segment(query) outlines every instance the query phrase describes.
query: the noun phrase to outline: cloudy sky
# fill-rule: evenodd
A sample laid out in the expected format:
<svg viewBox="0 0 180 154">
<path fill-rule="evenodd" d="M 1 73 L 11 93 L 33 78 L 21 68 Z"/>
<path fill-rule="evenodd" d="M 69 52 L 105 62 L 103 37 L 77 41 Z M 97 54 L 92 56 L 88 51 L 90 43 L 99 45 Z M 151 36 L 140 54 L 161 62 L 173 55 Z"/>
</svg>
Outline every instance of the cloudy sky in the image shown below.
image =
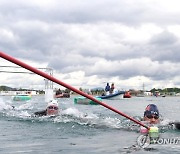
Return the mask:
<svg viewBox="0 0 180 154">
<path fill-rule="evenodd" d="M 130 88 L 137 89 L 142 89 L 143 82 L 147 91 L 153 88 L 180 87 L 180 50 L 180 0 L 83 0 L 4 0 L 0 0 L 0 50 L 7 54 L 19 59 L 34 67 L 48 67 L 52 68 L 55 77 L 77 88 L 81 87 L 85 88 L 100 87 L 105 86 L 106 82 L 114 82 L 117 88 L 126 90 Z M 1 73 L 0 85 L 7 85 L 17 87 L 44 88 L 44 79 L 36 75 Z M 8 65 L 14 65 L 0 58 L 0 66 Z M 18 70 L 14 68 L 10 68 L 9 71 Z M 7 70 L 7 68 L 0 68 L 0 70 Z M 55 83 L 54 87 L 59 87 Z"/>
</svg>

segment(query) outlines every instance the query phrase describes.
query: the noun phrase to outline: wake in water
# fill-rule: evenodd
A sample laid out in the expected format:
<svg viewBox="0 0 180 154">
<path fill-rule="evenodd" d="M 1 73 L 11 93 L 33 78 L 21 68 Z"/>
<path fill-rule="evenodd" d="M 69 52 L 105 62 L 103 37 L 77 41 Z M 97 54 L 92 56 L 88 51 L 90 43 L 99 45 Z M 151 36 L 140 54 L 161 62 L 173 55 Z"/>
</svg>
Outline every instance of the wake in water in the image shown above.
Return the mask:
<svg viewBox="0 0 180 154">
<path fill-rule="evenodd" d="M 95 128 L 108 128 L 119 129 L 123 130 L 139 132 L 139 127 L 140 126 L 131 121 L 127 119 L 121 119 L 114 117 L 108 117 L 104 115 L 91 113 L 85 113 L 80 111 L 76 108 L 71 107 L 64 110 L 61 110 L 59 115 L 54 117 L 45 116 L 41 117 L 37 117 L 33 116 L 33 105 L 29 102 L 20 105 L 15 107 L 12 104 L 12 102 L 4 102 L 1 98 L 0 100 L 0 114 L 1 118 L 10 118 L 16 120 L 26 120 L 34 122 L 44 122 L 63 123 L 75 123 L 79 125 L 83 125 Z M 169 130 L 174 130 L 175 128 L 174 124 L 168 125 L 172 122 L 167 119 L 164 119 L 158 126 L 160 130 L 162 133 Z M 142 119 L 141 118 L 137 116 L 138 117 L 133 117 L 136 119 L 140 121 Z"/>
<path fill-rule="evenodd" d="M 104 115 L 91 113 L 85 113 L 78 110 L 77 108 L 71 107 L 64 110 L 61 110 L 59 115 L 55 117 L 44 116 L 42 117 L 35 117 L 33 114 L 33 105 L 29 102 L 20 105 L 15 107 L 12 106 L 11 102 L 6 102 L 6 103 L 1 100 L 0 101 L 0 112 L 1 118 L 10 118 L 16 120 L 26 120 L 34 122 L 40 122 L 44 121 L 45 122 L 62 123 L 75 123 L 79 125 L 83 125 L 95 128 L 111 128 L 120 129 L 122 128 L 121 123 L 122 123 L 120 119 L 116 118 L 108 117 Z"/>
</svg>

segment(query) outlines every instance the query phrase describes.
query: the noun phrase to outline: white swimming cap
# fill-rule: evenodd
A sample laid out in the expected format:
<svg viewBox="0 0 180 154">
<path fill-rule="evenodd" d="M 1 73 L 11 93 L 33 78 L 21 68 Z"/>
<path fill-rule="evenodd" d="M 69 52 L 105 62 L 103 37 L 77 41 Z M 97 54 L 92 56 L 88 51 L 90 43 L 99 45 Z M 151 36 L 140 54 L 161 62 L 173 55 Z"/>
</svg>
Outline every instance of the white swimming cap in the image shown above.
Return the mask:
<svg viewBox="0 0 180 154">
<path fill-rule="evenodd" d="M 53 106 L 57 106 L 58 108 L 58 101 L 56 100 L 52 100 L 48 103 L 47 107 L 53 105 Z"/>
</svg>

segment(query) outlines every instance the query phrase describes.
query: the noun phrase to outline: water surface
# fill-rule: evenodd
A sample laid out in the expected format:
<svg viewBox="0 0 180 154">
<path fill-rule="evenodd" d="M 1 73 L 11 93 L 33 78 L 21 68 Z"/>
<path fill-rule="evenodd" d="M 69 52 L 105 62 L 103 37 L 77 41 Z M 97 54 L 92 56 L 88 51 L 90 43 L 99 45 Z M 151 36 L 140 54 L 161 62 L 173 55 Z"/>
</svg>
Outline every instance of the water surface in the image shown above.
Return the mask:
<svg viewBox="0 0 180 154">
<path fill-rule="evenodd" d="M 147 148 L 144 149 L 137 146 L 137 139 L 140 135 L 138 126 L 121 116 L 99 105 L 81 105 L 73 103 L 73 96 L 70 98 L 63 98 L 59 99 L 59 106 L 61 109 L 60 115 L 56 117 L 32 117 L 33 112 L 43 110 L 47 105 L 44 101 L 44 96 L 33 96 L 31 100 L 26 102 L 14 102 L 10 96 L 1 96 L 0 99 L 0 153 L 6 153 L 15 154 L 23 153 L 32 154 L 30 153 L 43 154 L 58 153 L 65 154 L 88 153 L 105 154 L 114 153 L 114 154 L 125 153 L 180 153 L 180 142 L 176 145 L 151 145 Z M 148 104 L 153 103 L 157 105 L 164 120 L 161 124 L 165 125 L 170 121 L 179 121 L 180 97 L 134 97 L 129 99 L 115 100 L 103 100 L 108 104 L 124 113 L 128 114 L 130 116 L 142 117 L 145 108 Z M 161 132 L 161 136 L 168 138 L 180 138 L 180 131 L 172 129 L 166 128 Z M 11 105 L 15 106 L 15 109 L 12 109 Z"/>
</svg>

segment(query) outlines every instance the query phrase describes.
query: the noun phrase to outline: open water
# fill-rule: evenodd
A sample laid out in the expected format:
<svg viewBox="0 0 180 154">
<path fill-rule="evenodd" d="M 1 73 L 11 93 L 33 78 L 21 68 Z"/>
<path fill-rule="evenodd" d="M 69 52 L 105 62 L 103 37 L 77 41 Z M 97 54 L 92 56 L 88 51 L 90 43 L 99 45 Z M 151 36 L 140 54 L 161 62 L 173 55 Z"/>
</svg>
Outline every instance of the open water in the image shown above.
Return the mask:
<svg viewBox="0 0 180 154">
<path fill-rule="evenodd" d="M 92 154 L 107 154 L 111 153 L 115 154 L 128 153 L 153 153 L 168 153 L 180 153 L 180 140 L 178 143 L 149 145 L 148 147 L 144 148 L 137 145 L 137 139 L 140 135 L 138 126 L 121 116 L 99 105 L 84 105 L 74 104 L 73 99 L 74 95 L 70 98 L 63 98 L 59 99 L 59 106 L 61 109 L 60 115 L 56 117 L 31 117 L 33 112 L 45 109 L 47 104 L 44 101 L 44 96 L 33 96 L 30 101 L 24 102 L 12 101 L 11 96 L 0 96 L 0 153 L 5 154 L 19 154 L 23 153 L 28 154 Z M 130 116 L 142 117 L 145 108 L 148 104 L 153 103 L 157 105 L 164 120 L 162 122 L 162 130 L 160 134 L 163 138 L 173 138 L 180 139 L 180 135 L 180 131 L 173 128 L 166 127 L 166 124 L 170 121 L 179 121 L 180 101 L 180 97 L 134 97 L 129 99 L 115 100 L 105 100 L 103 101 L 124 113 L 128 114 Z M 10 108 L 13 105 L 15 109 Z"/>
</svg>

